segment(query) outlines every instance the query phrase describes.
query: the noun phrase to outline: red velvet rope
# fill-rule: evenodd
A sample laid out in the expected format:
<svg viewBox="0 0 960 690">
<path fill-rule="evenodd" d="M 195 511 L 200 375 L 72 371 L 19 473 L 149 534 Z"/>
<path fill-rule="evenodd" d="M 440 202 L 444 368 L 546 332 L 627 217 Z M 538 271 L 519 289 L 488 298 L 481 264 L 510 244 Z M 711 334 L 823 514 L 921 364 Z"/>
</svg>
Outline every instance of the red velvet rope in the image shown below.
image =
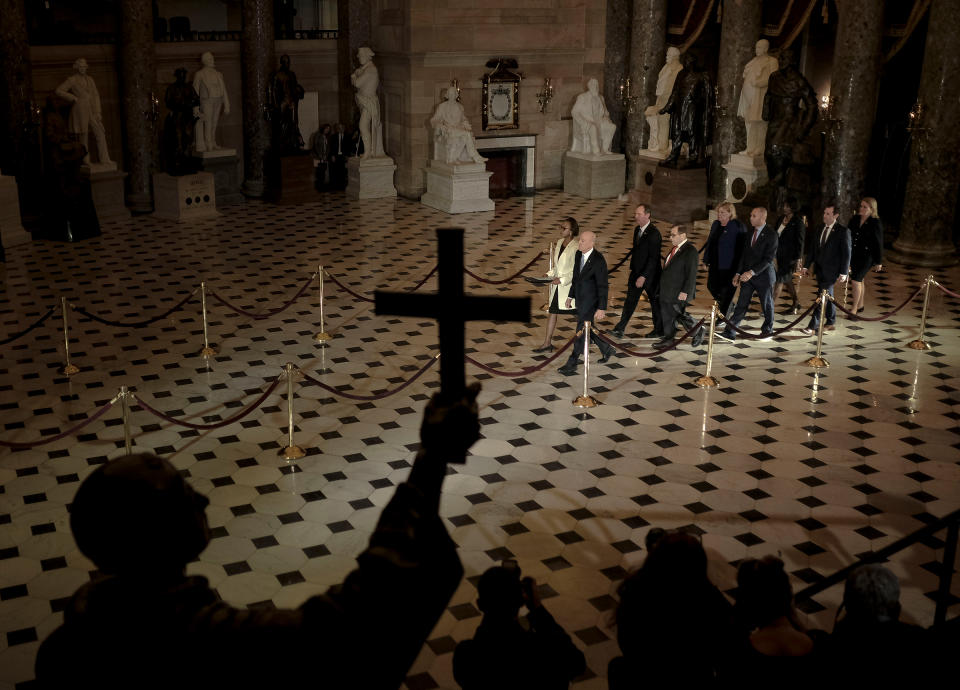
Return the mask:
<svg viewBox="0 0 960 690">
<path fill-rule="evenodd" d="M 10 336 L 0 341 L 0 346 L 8 344 L 28 334 L 43 324 L 54 312 L 55 308 L 50 308 L 42 317 L 22 331 L 17 332 Z"/>
<path fill-rule="evenodd" d="M 509 277 L 498 280 L 493 280 L 481 277 L 466 267 L 464 267 L 465 273 L 482 283 L 495 285 L 507 283 L 513 281 L 527 270 L 542 257 L 543 253 L 542 251 L 536 254 L 532 260 L 516 273 Z"/>
<path fill-rule="evenodd" d="M 105 404 L 94 414 L 79 424 L 67 430 L 47 438 L 32 442 L 8 442 L 0 441 L 0 446 L 9 448 L 18 449 L 32 448 L 48 444 L 77 433 L 90 424 L 101 417 L 114 405 L 116 398 Z"/>
<path fill-rule="evenodd" d="M 601 332 L 597 332 L 598 337 L 603 341 L 630 356 L 651 358 L 665 353 L 677 348 L 682 343 L 700 328 L 705 323 L 705 318 L 701 318 L 697 323 L 680 338 L 671 345 L 661 349 L 656 349 L 646 353 L 634 351 L 615 342 Z"/>
<path fill-rule="evenodd" d="M 382 399 L 399 392 L 414 382 L 432 366 L 437 362 L 438 356 L 433 357 L 425 364 L 409 379 L 401 384 L 396 388 L 392 390 L 388 390 L 381 393 L 369 396 L 353 394 L 341 391 L 311 376 L 298 368 L 306 381 L 312 384 L 320 387 L 337 396 L 359 401 L 370 401 Z"/>
<path fill-rule="evenodd" d="M 232 305 L 215 292 L 211 290 L 211 296 L 224 306 L 233 311 L 248 318 L 259 320 L 265 319 L 276 315 L 282 312 L 288 308 L 306 292 L 313 280 L 317 274 L 313 273 L 295 295 L 289 300 L 277 308 L 266 312 L 252 313 Z"/>
<path fill-rule="evenodd" d="M 434 266 L 426 276 L 413 287 L 408 291 L 413 292 L 417 290 L 421 287 L 435 274 L 438 269 L 439 264 L 435 264 Z"/>
<path fill-rule="evenodd" d="M 266 391 L 261 394 L 252 404 L 235 415 L 223 421 L 210 424 L 197 424 L 172 417 L 156 409 L 148 404 L 137 394 L 133 394 L 136 401 L 144 410 L 166 421 L 176 425 L 199 430 L 210 430 L 226 426 L 242 419 L 260 406 L 279 384 L 283 373 L 270 384 Z"/>
<path fill-rule="evenodd" d="M 726 316 L 719 312 L 717 324 L 724 323 L 738 334 L 747 339 L 760 339 L 768 337 L 776 336 L 791 330 L 801 321 L 811 313 L 813 309 L 819 306 L 819 300 L 817 300 L 802 313 L 792 322 L 782 328 L 773 331 L 768 335 L 752 333 L 742 329 L 730 323 Z"/>
<path fill-rule="evenodd" d="M 180 309 L 195 296 L 199 288 L 195 288 L 192 292 L 179 302 L 163 313 L 142 321 L 134 322 L 129 322 L 111 321 L 95 315 L 83 308 L 72 305 L 71 306 L 74 311 L 84 316 L 102 324 L 114 327 L 129 328 L 139 328 L 144 327 L 161 320 L 167 317 L 174 312 Z"/>
<path fill-rule="evenodd" d="M 486 372 L 499 376 L 512 378 L 526 376 L 541 370 L 550 364 L 555 360 L 574 343 L 579 335 L 574 335 L 557 351 L 543 362 L 535 366 L 525 368 L 519 371 L 511 372 L 501 370 L 490 367 L 476 360 L 468 355 L 465 356 L 466 361 L 481 369 Z"/>
<path fill-rule="evenodd" d="M 632 255 L 633 249 L 631 248 L 622 259 L 617 262 L 612 268 L 608 269 L 608 274 L 614 272 L 620 268 Z"/>
<path fill-rule="evenodd" d="M 848 310 L 836 301 L 831 298 L 838 310 L 857 320 L 864 321 L 882 321 L 887 319 L 894 315 L 903 309 L 923 291 L 923 286 L 919 286 L 905 301 L 892 311 L 886 314 L 875 317 L 867 317 L 859 316 Z"/>
<path fill-rule="evenodd" d="M 942 285 L 935 281 L 932 283 L 939 289 L 946 294 L 955 298 L 960 298 L 960 294 L 954 292 L 948 289 Z"/>
<path fill-rule="evenodd" d="M 360 294 L 352 290 L 339 281 L 333 274 L 327 272 L 326 275 L 338 286 L 352 296 L 363 301 L 373 303 L 375 300 Z"/>
</svg>

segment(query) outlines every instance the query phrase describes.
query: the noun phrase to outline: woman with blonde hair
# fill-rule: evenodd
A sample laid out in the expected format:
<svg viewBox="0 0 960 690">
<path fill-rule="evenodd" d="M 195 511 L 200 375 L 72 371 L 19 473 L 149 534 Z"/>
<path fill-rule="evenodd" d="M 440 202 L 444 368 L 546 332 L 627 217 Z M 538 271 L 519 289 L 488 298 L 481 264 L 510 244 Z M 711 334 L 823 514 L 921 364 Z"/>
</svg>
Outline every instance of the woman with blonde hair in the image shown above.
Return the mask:
<svg viewBox="0 0 960 690">
<path fill-rule="evenodd" d="M 562 307 L 570 295 L 575 258 L 579 243 L 575 239 L 579 234 L 579 224 L 573 217 L 566 217 L 559 223 L 561 238 L 554 247 L 553 268 L 546 274 L 553 279 L 550 288 L 549 315 L 545 337 L 543 344 L 532 351 L 536 353 L 550 352 L 554 349 L 551 343 L 557 321 L 557 314 L 576 314 L 575 303 L 573 308 L 568 309 Z"/>
<path fill-rule="evenodd" d="M 737 288 L 733 285 L 732 280 L 737 271 L 747 234 L 747 229 L 736 217 L 735 209 L 732 203 L 725 201 L 717 207 L 718 220 L 713 221 L 703 253 L 703 262 L 708 268 L 707 288 L 718 304 L 719 310 L 726 316 L 732 316 L 729 309 Z"/>
<path fill-rule="evenodd" d="M 882 268 L 883 229 L 878 212 L 877 200 L 872 197 L 863 197 L 860 202 L 857 213 L 852 217 L 849 223 L 852 244 L 849 276 L 851 281 L 853 295 L 851 311 L 855 314 L 864 311 L 864 278 L 871 268 L 878 273 Z"/>
</svg>

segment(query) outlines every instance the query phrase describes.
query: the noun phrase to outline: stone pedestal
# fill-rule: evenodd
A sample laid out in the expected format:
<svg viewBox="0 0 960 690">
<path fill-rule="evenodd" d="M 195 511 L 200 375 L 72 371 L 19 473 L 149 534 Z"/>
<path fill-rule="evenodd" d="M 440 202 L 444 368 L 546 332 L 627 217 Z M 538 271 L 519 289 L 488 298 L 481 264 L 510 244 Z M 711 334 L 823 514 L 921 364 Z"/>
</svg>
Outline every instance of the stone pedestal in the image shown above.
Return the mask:
<svg viewBox="0 0 960 690">
<path fill-rule="evenodd" d="M 346 196 L 351 199 L 364 199 L 396 197 L 397 193 L 394 183 L 394 173 L 396 166 L 393 160 L 387 157 L 364 159 L 353 157 L 347 160 L 348 181 L 346 189 Z"/>
<path fill-rule="evenodd" d="M 191 175 L 173 177 L 166 173 L 154 173 L 153 178 L 153 194 L 155 202 L 154 216 L 178 222 L 188 222 L 217 216 L 214 174 L 207 172 L 201 172 Z"/>
<path fill-rule="evenodd" d="M 312 156 L 306 155 L 298 155 L 282 156 L 270 155 L 267 159 L 267 189 L 266 198 L 275 203 L 283 205 L 317 201 L 320 197 L 315 188 L 315 174 Z"/>
<path fill-rule="evenodd" d="M 234 148 L 202 152 L 195 152 L 194 156 L 197 160 L 200 170 L 214 175 L 217 207 L 221 207 L 242 202 L 244 198 L 240 190 L 241 186 L 240 172 L 238 164 L 239 159 Z"/>
<path fill-rule="evenodd" d="M 658 219 L 664 219 L 674 223 L 686 223 L 707 217 L 707 186 L 708 180 L 705 168 L 696 168 L 680 169 L 658 166 L 654 174 L 650 202 Z"/>
<path fill-rule="evenodd" d="M 730 161 L 722 166 L 724 172 L 724 195 L 722 200 L 734 202 L 740 202 L 744 200 L 748 193 L 755 190 L 767 181 L 766 165 L 762 156 L 751 156 L 740 153 L 730 155 Z"/>
<path fill-rule="evenodd" d="M 630 193 L 631 204 L 653 204 L 652 191 L 658 165 L 667 155 L 645 149 L 640 151 L 636 159 L 635 173 L 636 172 L 634 189 Z"/>
<path fill-rule="evenodd" d="M 31 235 L 22 227 L 18 194 L 18 188 L 16 180 L 13 176 L 0 176 L 0 246 L 7 248 L 30 241 Z"/>
<path fill-rule="evenodd" d="M 435 160 L 430 162 L 426 170 L 427 178 L 427 191 L 421 198 L 421 204 L 452 214 L 495 210 L 495 206 L 489 195 L 489 180 L 492 175 L 482 163 L 470 163 L 448 164 Z"/>
<path fill-rule="evenodd" d="M 90 180 L 91 192 L 98 217 L 101 221 L 118 218 L 128 218 L 131 214 L 125 203 L 125 180 L 127 173 L 117 170 L 115 165 L 109 166 L 113 169 L 100 170 L 101 166 L 96 165 L 90 166 L 82 166 L 81 173 Z"/>
<path fill-rule="evenodd" d="M 564 158 L 564 189 L 566 193 L 591 199 L 616 198 L 623 192 L 626 169 L 626 160 L 623 154 L 594 155 L 568 151 Z"/>
</svg>

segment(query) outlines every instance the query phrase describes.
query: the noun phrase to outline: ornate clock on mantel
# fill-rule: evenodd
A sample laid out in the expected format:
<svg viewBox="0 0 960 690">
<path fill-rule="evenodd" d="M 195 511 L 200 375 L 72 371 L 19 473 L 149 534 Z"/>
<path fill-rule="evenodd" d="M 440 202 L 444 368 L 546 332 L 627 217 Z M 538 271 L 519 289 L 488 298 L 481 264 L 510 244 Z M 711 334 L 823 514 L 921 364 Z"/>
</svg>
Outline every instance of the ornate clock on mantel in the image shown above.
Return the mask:
<svg viewBox="0 0 960 690">
<path fill-rule="evenodd" d="M 486 66 L 494 69 L 491 73 L 484 75 L 482 92 L 482 127 L 483 131 L 519 128 L 519 85 L 522 75 L 510 70 L 518 68 L 517 60 L 510 58 L 498 58 L 487 61 Z"/>
</svg>

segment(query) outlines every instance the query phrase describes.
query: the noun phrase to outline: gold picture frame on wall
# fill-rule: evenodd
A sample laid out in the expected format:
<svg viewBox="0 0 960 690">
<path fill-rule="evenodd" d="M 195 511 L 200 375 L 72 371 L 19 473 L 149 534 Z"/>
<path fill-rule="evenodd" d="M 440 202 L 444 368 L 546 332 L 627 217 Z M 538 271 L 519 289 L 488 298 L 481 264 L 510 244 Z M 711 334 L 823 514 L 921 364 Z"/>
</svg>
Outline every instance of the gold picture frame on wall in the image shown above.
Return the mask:
<svg viewBox="0 0 960 690">
<path fill-rule="evenodd" d="M 483 76 L 482 99 L 482 127 L 483 131 L 519 128 L 519 86 L 522 76 L 510 70 L 517 67 L 516 59 L 501 58 L 487 62 L 487 67 L 494 67 L 493 71 Z"/>
</svg>

